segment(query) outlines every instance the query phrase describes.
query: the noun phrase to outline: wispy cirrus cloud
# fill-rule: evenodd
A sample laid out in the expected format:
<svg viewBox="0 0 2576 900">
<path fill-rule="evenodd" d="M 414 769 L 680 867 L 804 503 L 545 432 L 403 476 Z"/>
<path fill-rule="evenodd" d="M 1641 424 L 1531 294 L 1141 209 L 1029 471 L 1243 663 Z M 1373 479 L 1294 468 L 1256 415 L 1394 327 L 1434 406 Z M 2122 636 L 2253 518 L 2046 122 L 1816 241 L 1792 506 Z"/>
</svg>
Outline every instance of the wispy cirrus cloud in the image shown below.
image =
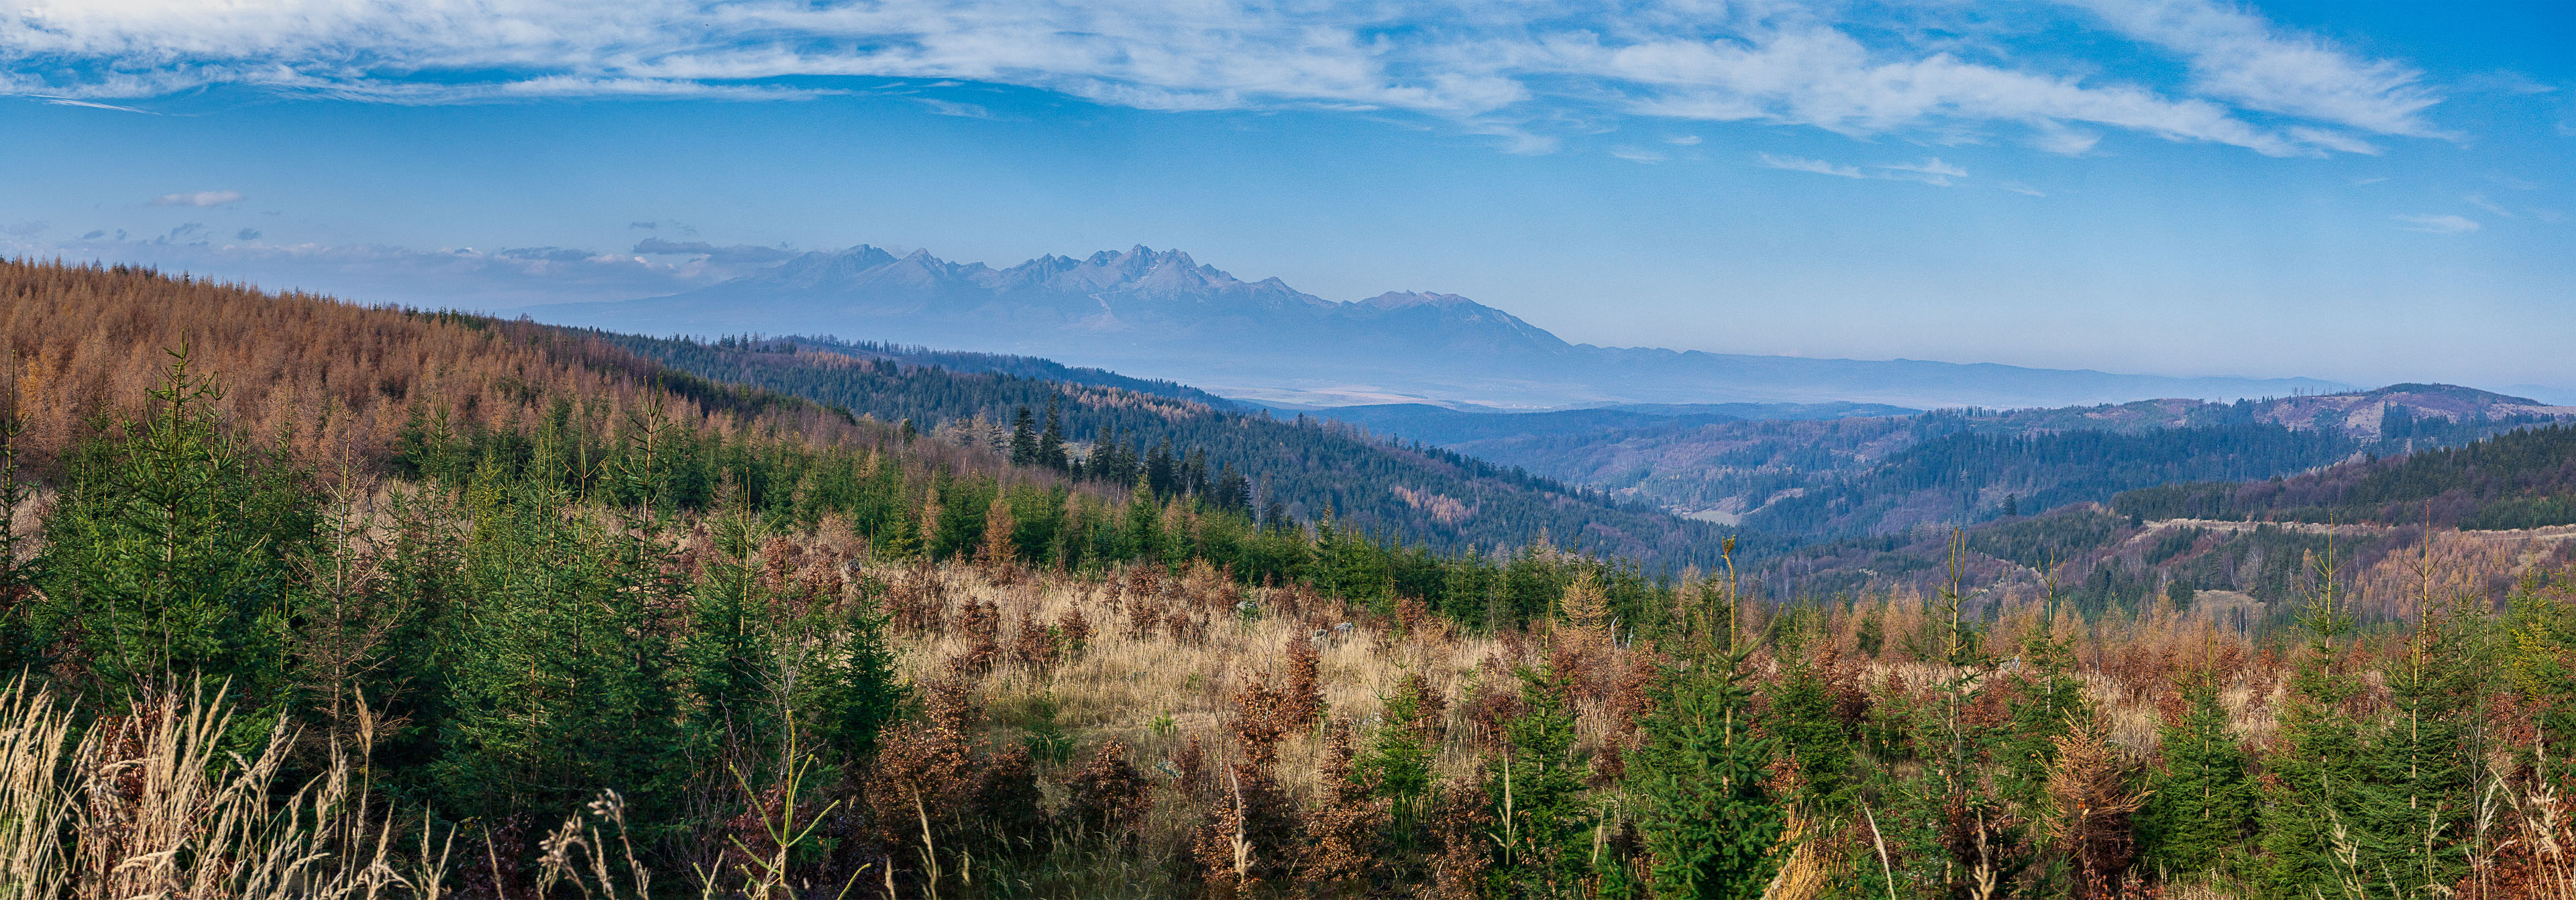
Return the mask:
<svg viewBox="0 0 2576 900">
<path fill-rule="evenodd" d="M 2477 221 L 2453 214 L 2413 214 L 2395 216 L 2396 220 L 2403 223 L 2404 230 L 2438 234 L 2457 234 L 2478 231 L 2482 225 Z"/>
<path fill-rule="evenodd" d="M 2482 194 L 2473 193 L 2464 197 L 2463 201 L 2501 218 L 2516 218 L 2515 214 Z"/>
<path fill-rule="evenodd" d="M 196 191 L 161 195 L 149 202 L 154 206 L 176 206 L 209 207 L 228 205 L 245 199 L 245 195 L 236 191 Z"/>
<path fill-rule="evenodd" d="M 2197 0 L 2060 0 L 2099 15 L 2115 31 L 2183 55 L 2191 71 L 2192 92 L 2264 112 L 2295 116 L 2367 133 L 2419 137 L 2458 137 L 2429 123 L 2422 114 L 2442 99 L 2423 83 L 2423 73 L 2399 62 L 2361 58 L 2313 36 L 2284 32 L 2242 6 Z M 2300 139 L 2332 149 L 2366 153 L 2366 142 L 2312 127 Z"/>
<path fill-rule="evenodd" d="M 1758 163 L 1765 167 L 1856 179 L 1868 177 L 1858 167 L 1831 163 L 1821 160 L 1795 156 L 1787 156 L 1762 153 L 1757 156 Z"/>
<path fill-rule="evenodd" d="M 1848 165 L 1801 157 L 1761 153 L 1755 158 L 1760 166 L 1847 178 L 1915 181 L 1938 186 L 1950 186 L 1955 178 L 1966 178 L 1969 173 L 1963 168 L 1932 158 L 1918 162 L 1859 165 Z"/>
<path fill-rule="evenodd" d="M 1560 7 L 1307 0 L 1273 4 L 1154 0 L 1108 3 L 953 0 L 457 0 L 427 5 L 308 0 L 215 4 L 185 0 L 21 0 L 0 15 L 0 91 L 95 102 L 160 96 L 213 85 L 243 85 L 293 94 L 395 103 L 481 102 L 536 97 L 665 96 L 752 100 L 794 99 L 853 89 L 844 78 L 1020 85 L 1118 106 L 1163 110 L 1298 108 L 1391 111 L 1437 119 L 1528 151 L 1621 117 L 1801 125 L 1861 136 L 1910 132 L 1973 140 L 2002 136 L 2054 153 L 2088 153 L 2108 131 L 2235 145 L 2276 157 L 2374 151 L 2368 137 L 2451 137 L 2425 115 L 2440 99 L 2413 68 L 2335 47 L 2218 0 L 2069 0 L 2068 23 L 2183 61 L 2187 77 L 2106 74 L 2100 67 L 2013 52 L 2014 33 L 1968 21 L 1915 22 L 1943 9 L 1666 2 L 1612 12 Z"/>
</svg>

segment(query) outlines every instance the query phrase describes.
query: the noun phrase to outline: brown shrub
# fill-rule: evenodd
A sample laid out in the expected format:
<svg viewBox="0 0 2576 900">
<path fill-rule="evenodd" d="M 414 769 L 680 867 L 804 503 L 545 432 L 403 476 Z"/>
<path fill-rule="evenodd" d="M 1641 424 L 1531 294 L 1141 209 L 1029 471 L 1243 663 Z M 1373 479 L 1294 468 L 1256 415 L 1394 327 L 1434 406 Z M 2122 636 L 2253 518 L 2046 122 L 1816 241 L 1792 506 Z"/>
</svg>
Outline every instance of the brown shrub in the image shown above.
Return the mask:
<svg viewBox="0 0 2576 900">
<path fill-rule="evenodd" d="M 1183 747 L 1170 757 L 1176 787 L 1185 795 L 1194 800 L 1202 798 L 1209 783 L 1206 777 L 1206 754 L 1200 737 L 1194 734 Z"/>
<path fill-rule="evenodd" d="M 1231 727 L 1247 761 L 1264 770 L 1276 759 L 1278 742 L 1298 722 L 1289 712 L 1290 699 L 1281 691 L 1272 688 L 1265 682 L 1245 677 L 1232 698 L 1237 709 Z"/>
<path fill-rule="evenodd" d="M 1080 605 L 1073 605 L 1059 620 L 1055 627 L 1059 658 L 1069 660 L 1080 656 L 1091 635 L 1091 627 Z"/>
<path fill-rule="evenodd" d="M 1388 804 L 1371 796 L 1370 789 L 1355 779 L 1351 728 L 1347 720 L 1335 720 L 1328 730 L 1326 756 L 1320 773 L 1327 793 L 1319 807 L 1305 823 L 1308 842 L 1300 877 L 1329 896 L 1379 880 L 1384 871 L 1386 851 L 1382 835 L 1392 816 Z"/>
<path fill-rule="evenodd" d="M 1172 641 L 1187 646 L 1192 646 L 1201 643 L 1204 637 L 1204 629 L 1199 619 L 1185 607 L 1174 607 L 1164 619 L 1165 630 Z"/>
<path fill-rule="evenodd" d="M 1233 765 L 1208 821 L 1193 837 L 1193 854 L 1201 866 L 1207 888 L 1220 897 L 1255 892 L 1261 885 L 1283 881 L 1293 860 L 1297 857 L 1300 834 L 1294 805 L 1262 766 L 1244 760 Z"/>
<path fill-rule="evenodd" d="M 1060 658 L 1059 640 L 1055 631 L 1039 623 L 1027 607 L 1023 606 L 1018 616 L 1012 654 L 1016 661 L 1033 670 L 1042 671 L 1053 666 Z"/>
<path fill-rule="evenodd" d="M 1050 824 L 1043 794 L 1037 782 L 1032 756 L 1025 746 L 1011 746 L 983 760 L 972 807 L 976 821 L 973 832 L 987 851 L 1005 854 L 1044 853 Z"/>
<path fill-rule="evenodd" d="M 987 599 L 968 601 L 960 611 L 957 624 L 967 643 L 966 649 L 951 661 L 952 668 L 959 677 L 973 677 L 988 673 L 999 660 L 1002 652 L 999 643 L 999 615 L 997 607 Z"/>
<path fill-rule="evenodd" d="M 1287 680 L 1281 714 L 1298 728 L 1320 720 L 1325 711 L 1320 672 L 1320 655 L 1313 641 L 1302 637 L 1290 637 L 1287 648 Z"/>
<path fill-rule="evenodd" d="M 1162 610 L 1154 595 L 1131 589 L 1127 592 L 1125 600 L 1130 635 L 1140 639 L 1151 637 L 1162 619 Z"/>
<path fill-rule="evenodd" d="M 1427 830 L 1438 846 L 1431 864 L 1432 883 L 1419 892 L 1425 900 L 1474 900 L 1483 896 L 1485 876 L 1491 866 L 1490 846 L 1495 823 L 1487 797 L 1480 786 L 1482 774 L 1471 771 L 1444 783 L 1438 791 L 1438 799 L 1428 821 Z"/>
<path fill-rule="evenodd" d="M 1128 759 L 1129 747 L 1123 742 L 1109 741 L 1098 748 L 1090 760 L 1067 782 L 1068 796 L 1064 817 L 1076 826 L 1106 836 L 1130 838 L 1152 808 L 1153 800 L 1149 785 Z"/>
</svg>

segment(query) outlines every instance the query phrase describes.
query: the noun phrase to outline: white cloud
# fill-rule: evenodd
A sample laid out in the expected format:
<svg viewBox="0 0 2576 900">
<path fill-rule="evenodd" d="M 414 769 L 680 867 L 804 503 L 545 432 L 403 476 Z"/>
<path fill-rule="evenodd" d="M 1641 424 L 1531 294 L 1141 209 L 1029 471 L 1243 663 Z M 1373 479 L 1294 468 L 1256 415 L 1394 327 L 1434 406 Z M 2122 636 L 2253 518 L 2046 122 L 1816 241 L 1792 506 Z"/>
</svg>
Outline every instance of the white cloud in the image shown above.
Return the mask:
<svg viewBox="0 0 2576 900">
<path fill-rule="evenodd" d="M 2060 0 L 2093 11 L 2116 30 L 2182 55 L 2191 69 L 2195 93 L 2240 103 L 2252 109 L 2307 118 L 2379 134 L 2427 137 L 2453 137 L 2424 120 L 2422 113 L 2442 99 L 2422 84 L 2422 72 L 2396 62 L 2358 58 L 2317 37 L 2279 30 L 2241 5 L 2213 0 Z"/>
<path fill-rule="evenodd" d="M 1953 182 L 1949 179 L 1969 177 L 1965 169 L 1945 163 L 1937 158 L 1928 158 L 1920 163 L 1887 164 L 1874 167 L 1884 171 L 1883 177 L 1905 180 L 1915 180 L 1946 187 Z"/>
<path fill-rule="evenodd" d="M 1793 156 L 1777 156 L 1767 153 L 1758 154 L 1759 164 L 1767 167 L 1858 179 L 1868 177 L 1856 167 L 1829 163 L 1824 161 Z"/>
<path fill-rule="evenodd" d="M 1805 125 L 1858 136 L 1911 131 L 1971 141 L 2005 130 L 2050 153 L 2090 153 L 2106 129 L 2233 145 L 2276 156 L 2375 151 L 2360 135 L 2448 136 L 2422 117 L 2438 101 L 2411 67 L 2357 56 L 2211 0 L 2061 0 L 2092 11 L 2082 19 L 2185 58 L 2189 83 L 2161 86 L 2106 75 L 2083 60 L 2061 65 L 2015 59 L 2008 32 L 1909 27 L 1934 9 L 1666 2 L 1597 13 L 1544 5 L 1401 4 L 1324 0 L 1264 4 L 1171 0 L 991 2 L 987 0 L 444 0 L 430 4 L 353 0 L 12 0 L 0 20 L 0 90 L 89 102 L 161 96 L 210 85 L 245 85 L 294 94 L 395 103 L 472 102 L 531 97 L 680 96 L 741 100 L 799 99 L 863 87 L 815 87 L 817 79 L 884 78 L 1025 86 L 1115 105 L 1164 110 L 1307 108 L 1396 111 L 1432 117 L 1532 153 L 1619 116 Z M 971 104 L 936 109 L 973 116 Z"/>
<path fill-rule="evenodd" d="M 1702 143 L 1702 138 L 1697 135 L 1684 134 L 1671 136 L 1664 139 L 1665 143 L 1681 146 L 1694 146 Z"/>
<path fill-rule="evenodd" d="M 1969 177 L 1966 170 L 1932 157 L 1917 163 L 1874 164 L 1859 166 L 1837 164 L 1809 158 L 1761 153 L 1756 158 L 1761 166 L 1849 178 L 1916 181 L 1937 186 L 1948 186 L 1954 183 L 1951 179 Z"/>
<path fill-rule="evenodd" d="M 2384 176 L 2375 176 L 2356 179 L 2351 182 L 2353 186 L 2364 186 L 2388 181 L 2389 179 Z"/>
<path fill-rule="evenodd" d="M 2016 193 L 2036 197 L 2047 197 L 2046 193 L 2030 186 L 2016 181 L 2007 181 L 2000 184 L 2003 189 Z"/>
<path fill-rule="evenodd" d="M 2398 221 L 2406 223 L 2405 230 L 2439 234 L 2454 234 L 2478 231 L 2481 226 L 2478 222 L 2458 215 L 2444 214 L 2420 214 L 2416 215 L 2399 215 L 2395 217 Z"/>
<path fill-rule="evenodd" d="M 2463 198 L 2466 202 L 2499 217 L 2506 218 L 2516 218 L 2515 214 L 2481 194 L 2471 194 Z"/>
<path fill-rule="evenodd" d="M 69 106 L 154 115 L 158 114 L 133 107 L 83 100 L 59 97 L 38 97 L 42 102 L 51 105 Z"/>
<path fill-rule="evenodd" d="M 1669 158 L 1665 153 L 1640 148 L 1620 146 L 1609 148 L 1608 153 L 1613 157 L 1634 162 L 1647 163 L 1659 163 Z"/>
<path fill-rule="evenodd" d="M 159 206 L 177 206 L 210 207 L 231 204 L 244 199 L 244 195 L 235 191 L 200 191 L 195 192 L 164 194 L 151 201 L 150 205 Z"/>
<path fill-rule="evenodd" d="M 994 117 L 988 108 L 975 104 L 962 103 L 932 98 L 913 98 L 920 104 L 940 115 L 966 118 L 989 119 Z"/>
</svg>

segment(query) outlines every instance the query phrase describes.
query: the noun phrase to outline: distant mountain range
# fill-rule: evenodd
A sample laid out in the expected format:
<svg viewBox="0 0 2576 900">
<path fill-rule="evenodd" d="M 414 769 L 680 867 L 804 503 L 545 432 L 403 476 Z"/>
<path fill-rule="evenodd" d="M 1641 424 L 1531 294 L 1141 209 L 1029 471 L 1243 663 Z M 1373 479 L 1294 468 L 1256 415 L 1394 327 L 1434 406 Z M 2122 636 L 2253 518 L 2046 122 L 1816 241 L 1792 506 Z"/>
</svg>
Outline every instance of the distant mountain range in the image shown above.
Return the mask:
<svg viewBox="0 0 2576 900">
<path fill-rule="evenodd" d="M 1224 395 L 1271 403 L 1323 404 L 1419 402 L 1533 409 L 1643 403 L 1878 404 L 1918 408 L 2068 406 L 2167 397 L 2219 400 L 2332 392 L 2349 386 L 2309 379 L 2185 378 L 1908 360 L 1865 361 L 1573 345 L 1508 313 L 1450 293 L 1391 292 L 1355 302 L 1333 302 L 1297 291 L 1275 277 L 1248 283 L 1177 250 L 1101 251 L 1080 259 L 1049 255 L 1006 268 L 944 261 L 922 250 L 901 257 L 864 244 L 846 251 L 806 253 L 728 281 L 680 294 L 621 302 L 544 305 L 523 310 L 541 321 L 645 332 L 811 334 L 1028 355 L 1188 383 Z"/>
</svg>

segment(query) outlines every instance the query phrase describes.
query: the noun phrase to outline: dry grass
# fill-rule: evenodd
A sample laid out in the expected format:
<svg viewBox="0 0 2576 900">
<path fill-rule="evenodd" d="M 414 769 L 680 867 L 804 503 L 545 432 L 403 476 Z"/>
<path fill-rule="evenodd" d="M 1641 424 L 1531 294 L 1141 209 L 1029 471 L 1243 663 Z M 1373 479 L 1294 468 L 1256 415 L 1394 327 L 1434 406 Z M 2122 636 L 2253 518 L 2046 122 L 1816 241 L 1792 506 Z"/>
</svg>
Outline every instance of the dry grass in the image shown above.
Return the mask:
<svg viewBox="0 0 2576 900">
<path fill-rule="evenodd" d="M 1366 726 L 1380 720 L 1387 697 L 1418 671 L 1445 700 L 1439 768 L 1445 775 L 1472 767 L 1475 726 L 1462 711 L 1472 685 L 1493 659 L 1504 668 L 1535 661 L 1500 640 L 1439 633 L 1398 638 L 1340 605 L 1278 590 L 1225 591 L 1184 583 L 1159 601 L 1165 609 L 1188 608 L 1194 624 L 1184 640 L 1161 630 L 1143 637 L 1130 631 L 1121 593 L 1097 581 L 1039 579 L 997 585 L 973 568 L 937 569 L 940 619 L 976 599 L 994 602 L 1004 623 L 1018 622 L 1023 611 L 1039 623 L 1063 621 L 1075 609 L 1096 628 L 1081 654 L 1054 666 L 1036 667 L 1009 660 L 996 665 L 970 687 L 995 711 L 1000 725 L 1041 697 L 1054 702 L 1058 724 L 1084 733 L 1090 742 L 1122 741 L 1134 750 L 1139 767 L 1151 770 L 1181 754 L 1192 738 L 1199 741 L 1210 759 L 1209 774 L 1237 751 L 1225 723 L 1234 713 L 1232 695 L 1244 679 L 1285 683 L 1291 641 L 1312 641 L 1317 647 L 1326 715 Z M 937 630 L 897 637 L 903 670 L 918 684 L 953 676 L 953 662 L 970 651 L 966 636 Z M 1326 747 L 1320 727 L 1287 734 L 1280 744 L 1281 786 L 1302 800 L 1318 796 Z M 1155 827 L 1187 826 L 1195 820 L 1188 803 L 1157 803 Z M 881 572 L 889 580 L 918 574 Z M 1251 613 L 1236 608 L 1237 601 L 1254 604 Z"/>
<path fill-rule="evenodd" d="M 236 898 L 240 900 L 401 896 L 434 900 L 440 893 L 445 848 L 424 844 L 397 855 L 391 821 L 371 808 L 359 764 L 335 751 L 326 772 L 279 802 L 272 789 L 293 737 L 283 725 L 272 728 L 254 760 L 221 750 L 235 723 L 230 711 L 199 699 L 211 695 L 200 686 L 155 692 L 91 726 L 81 742 L 65 747 L 73 717 L 59 697 L 18 683 L 0 697 L 0 871 L 0 897 L 99 900 L 174 897 Z"/>
</svg>

